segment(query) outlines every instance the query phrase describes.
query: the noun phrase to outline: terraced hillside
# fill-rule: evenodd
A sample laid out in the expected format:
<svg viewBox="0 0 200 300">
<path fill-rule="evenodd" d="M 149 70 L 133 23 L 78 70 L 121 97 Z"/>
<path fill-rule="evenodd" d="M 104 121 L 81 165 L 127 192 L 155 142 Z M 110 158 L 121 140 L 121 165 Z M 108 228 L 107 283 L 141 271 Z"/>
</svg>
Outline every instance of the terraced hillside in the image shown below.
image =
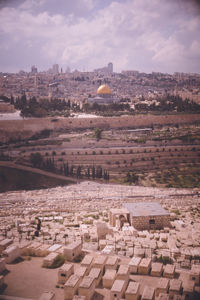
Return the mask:
<svg viewBox="0 0 200 300">
<path fill-rule="evenodd" d="M 21 141 L 15 143 L 9 144 L 9 148 L 4 145 L 1 150 L 7 159 L 11 159 L 19 164 L 23 164 L 40 168 L 53 172 L 80 179 L 86 179 L 134 184 L 149 186 L 188 187 L 196 187 L 200 185 L 200 125 L 182 124 L 172 124 L 170 125 L 155 125 L 145 128 L 140 127 L 132 129 L 128 128 L 112 129 L 99 129 L 100 135 L 97 137 L 97 130 L 87 128 L 54 130 L 45 138 L 39 135 L 36 139 Z M 35 155 L 40 157 L 40 162 L 35 164 L 33 158 Z"/>
</svg>

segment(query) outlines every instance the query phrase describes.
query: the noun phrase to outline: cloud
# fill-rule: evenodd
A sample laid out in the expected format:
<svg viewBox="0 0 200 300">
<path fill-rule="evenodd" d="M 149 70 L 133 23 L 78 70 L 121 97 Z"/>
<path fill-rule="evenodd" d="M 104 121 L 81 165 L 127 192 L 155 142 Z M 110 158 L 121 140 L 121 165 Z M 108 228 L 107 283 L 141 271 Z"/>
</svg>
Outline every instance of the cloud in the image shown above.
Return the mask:
<svg viewBox="0 0 200 300">
<path fill-rule="evenodd" d="M 21 65 L 26 64 L 28 69 L 33 63 L 42 68 L 47 68 L 55 62 L 65 66 L 69 65 L 73 68 L 85 68 L 91 70 L 105 65 L 111 60 L 114 64 L 115 70 L 120 71 L 124 69 L 137 69 L 148 72 L 154 71 L 171 72 L 177 71 L 194 72 L 200 72 L 199 50 L 200 42 L 199 30 L 200 26 L 200 19 L 194 4 L 190 6 L 187 1 L 132 0 L 117 1 L 81 0 L 59 2 L 61 8 L 55 7 L 55 0 L 27 0 L 14 7 L 5 7 L 0 10 L 0 34 L 1 44 L 6 45 L 0 47 L 0 54 L 4 61 L 4 66 L 6 66 L 7 57 L 13 52 L 16 58 L 15 68 L 19 67 L 22 52 L 30 51 L 25 64 L 24 60 Z"/>
</svg>

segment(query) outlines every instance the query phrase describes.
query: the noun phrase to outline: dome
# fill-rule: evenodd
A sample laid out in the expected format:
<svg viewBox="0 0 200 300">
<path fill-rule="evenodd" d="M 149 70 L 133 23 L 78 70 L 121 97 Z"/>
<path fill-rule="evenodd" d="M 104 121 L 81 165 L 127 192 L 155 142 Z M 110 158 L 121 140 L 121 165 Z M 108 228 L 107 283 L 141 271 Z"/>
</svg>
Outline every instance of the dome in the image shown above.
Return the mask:
<svg viewBox="0 0 200 300">
<path fill-rule="evenodd" d="M 111 94 L 111 90 L 110 89 L 107 85 L 103 84 L 105 85 L 101 85 L 97 90 L 97 94 L 103 95 L 101 94 L 106 95 L 110 95 Z"/>
</svg>

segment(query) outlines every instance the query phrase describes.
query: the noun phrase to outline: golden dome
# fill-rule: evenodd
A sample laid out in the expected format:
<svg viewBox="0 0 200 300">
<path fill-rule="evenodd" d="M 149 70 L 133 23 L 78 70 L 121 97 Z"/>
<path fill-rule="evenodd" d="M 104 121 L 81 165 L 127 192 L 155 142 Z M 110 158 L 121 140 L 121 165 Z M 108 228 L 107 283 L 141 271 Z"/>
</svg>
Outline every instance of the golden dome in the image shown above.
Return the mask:
<svg viewBox="0 0 200 300">
<path fill-rule="evenodd" d="M 106 85 L 104 84 L 105 85 L 101 85 L 97 90 L 97 94 L 102 94 L 106 95 L 109 94 L 110 96 L 111 92 L 110 88 Z"/>
</svg>

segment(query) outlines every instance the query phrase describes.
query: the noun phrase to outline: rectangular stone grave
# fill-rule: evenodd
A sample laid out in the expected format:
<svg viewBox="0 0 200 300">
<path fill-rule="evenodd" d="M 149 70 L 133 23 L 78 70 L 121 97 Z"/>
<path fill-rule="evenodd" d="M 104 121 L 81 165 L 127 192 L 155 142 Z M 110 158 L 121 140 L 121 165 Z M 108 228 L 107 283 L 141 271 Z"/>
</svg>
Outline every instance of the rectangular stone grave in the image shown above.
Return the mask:
<svg viewBox="0 0 200 300">
<path fill-rule="evenodd" d="M 130 272 L 129 269 L 129 265 L 120 265 L 119 269 L 117 273 L 117 277 L 115 278 L 122 280 L 128 281 Z"/>
<path fill-rule="evenodd" d="M 158 299 L 159 300 L 169 300 L 169 294 L 164 293 L 160 293 Z"/>
<path fill-rule="evenodd" d="M 106 288 L 111 289 L 112 286 L 116 278 L 116 270 L 114 269 L 106 269 L 105 273 L 103 277 L 103 287 Z"/>
<path fill-rule="evenodd" d="M 138 300 L 139 296 L 139 292 L 140 284 L 139 282 L 129 282 L 129 284 L 126 290 L 125 295 L 125 299 L 128 300 Z"/>
<path fill-rule="evenodd" d="M 183 286 L 183 296 L 184 294 L 187 300 L 192 300 L 194 296 L 195 282 L 190 280 L 183 280 L 182 284 Z"/>
<path fill-rule="evenodd" d="M 53 252 L 59 251 L 57 250 L 63 246 L 59 244 L 54 244 L 52 245 L 48 248 L 49 253 L 50 251 L 50 253 Z"/>
<path fill-rule="evenodd" d="M 163 276 L 167 278 L 171 278 L 170 279 L 174 278 L 175 272 L 175 266 L 170 264 L 167 264 L 164 269 L 164 271 Z"/>
<path fill-rule="evenodd" d="M 163 268 L 163 264 L 158 262 L 154 262 L 153 264 L 152 262 L 151 271 L 151 276 L 161 277 L 162 276 Z"/>
<path fill-rule="evenodd" d="M 10 245 L 14 242 L 13 241 L 12 239 L 5 238 L 7 239 L 2 239 L 4 240 L 0 241 L 0 255 L 4 249 L 5 250 L 9 245 Z"/>
<path fill-rule="evenodd" d="M 43 259 L 43 266 L 46 267 L 51 267 L 55 260 L 58 256 L 59 254 L 55 252 L 52 252 Z"/>
<path fill-rule="evenodd" d="M 109 256 L 107 259 L 106 264 L 105 262 L 105 267 L 106 271 L 107 269 L 111 269 L 116 270 L 118 265 L 118 262 L 119 260 L 117 256 Z"/>
<path fill-rule="evenodd" d="M 0 258 L 0 275 L 5 269 L 6 271 L 6 263 L 5 258 Z"/>
<path fill-rule="evenodd" d="M 93 296 L 95 291 L 95 279 L 88 276 L 85 276 L 80 283 L 78 290 L 78 294 L 82 296 L 85 296 L 86 298 L 86 300 L 88 300 L 92 299 Z"/>
<path fill-rule="evenodd" d="M 0 275 L 0 289 L 3 287 L 4 283 L 4 276 L 2 275 Z"/>
<path fill-rule="evenodd" d="M 72 261 L 81 254 L 82 248 L 82 243 L 80 242 L 74 242 L 68 245 L 64 248 L 64 254 L 65 258 L 69 261 Z"/>
<path fill-rule="evenodd" d="M 80 282 L 81 282 L 81 277 L 76 274 L 74 274 L 70 276 L 64 285 L 64 300 L 71 299 L 73 299 L 78 290 Z"/>
<path fill-rule="evenodd" d="M 78 275 L 82 278 L 88 274 L 87 271 L 87 267 L 79 265 L 79 266 L 76 267 L 74 271 L 74 274 Z"/>
<path fill-rule="evenodd" d="M 169 285 L 169 279 L 165 278 L 161 278 L 157 281 L 156 288 L 156 296 L 157 296 L 161 293 L 163 294 L 168 293 Z"/>
<path fill-rule="evenodd" d="M 175 294 L 180 294 L 182 285 L 182 281 L 178 279 L 172 279 L 170 280 L 169 291 L 170 299 L 172 299 Z"/>
<path fill-rule="evenodd" d="M 88 276 L 95 279 L 95 287 L 98 287 L 100 283 L 102 276 L 102 270 L 103 269 L 99 268 L 92 267 Z"/>
<path fill-rule="evenodd" d="M 41 246 L 36 249 L 35 250 L 35 255 L 39 257 L 44 257 L 48 255 L 49 254 L 48 247 L 49 249 L 49 245 L 47 244 L 42 244 Z"/>
<path fill-rule="evenodd" d="M 129 263 L 129 267 L 130 273 L 132 273 L 137 274 L 138 270 L 138 267 L 141 261 L 141 258 L 139 257 L 132 257 L 132 258 Z"/>
<path fill-rule="evenodd" d="M 7 264 L 14 262 L 16 259 L 20 257 L 20 254 L 19 247 L 14 245 L 11 245 L 2 252 L 3 257 L 4 257 Z"/>
<path fill-rule="evenodd" d="M 146 286 L 145 285 L 144 290 L 142 294 L 142 298 L 140 299 L 145 300 L 154 300 L 155 298 L 155 289 L 153 287 L 149 286 Z"/>
<path fill-rule="evenodd" d="M 35 242 L 31 243 L 27 248 L 27 251 L 25 255 L 35 256 L 36 250 L 38 248 L 42 245 L 40 242 Z"/>
<path fill-rule="evenodd" d="M 110 300 L 118 300 L 122 299 L 125 293 L 125 292 L 127 285 L 127 281 L 118 279 L 117 278 L 114 282 L 110 292 Z"/>
<path fill-rule="evenodd" d="M 151 265 L 151 259 L 149 258 L 143 258 L 140 263 L 138 267 L 138 273 L 142 275 L 148 275 L 150 271 Z"/>
<path fill-rule="evenodd" d="M 87 267 L 87 274 L 89 273 L 92 266 L 92 261 L 93 263 L 94 257 L 91 255 L 87 254 L 83 259 L 81 263 L 81 266 L 83 266 Z"/>
<path fill-rule="evenodd" d="M 98 256 L 94 258 L 92 265 L 93 267 L 98 268 L 99 268 L 103 271 L 104 271 L 104 267 L 107 259 L 107 256 L 99 255 Z"/>
<path fill-rule="evenodd" d="M 200 285 L 200 265 L 194 265 L 193 263 L 191 270 L 189 278 L 190 276 L 190 280 L 195 281 L 195 285 Z"/>
<path fill-rule="evenodd" d="M 55 300 L 55 294 L 52 292 L 49 291 L 47 292 L 42 293 L 42 294 L 39 299 L 40 300 Z"/>
<path fill-rule="evenodd" d="M 58 283 L 61 284 L 65 284 L 65 283 L 74 272 L 74 268 L 73 264 L 68 264 L 66 263 L 60 267 L 58 271 Z"/>
</svg>

